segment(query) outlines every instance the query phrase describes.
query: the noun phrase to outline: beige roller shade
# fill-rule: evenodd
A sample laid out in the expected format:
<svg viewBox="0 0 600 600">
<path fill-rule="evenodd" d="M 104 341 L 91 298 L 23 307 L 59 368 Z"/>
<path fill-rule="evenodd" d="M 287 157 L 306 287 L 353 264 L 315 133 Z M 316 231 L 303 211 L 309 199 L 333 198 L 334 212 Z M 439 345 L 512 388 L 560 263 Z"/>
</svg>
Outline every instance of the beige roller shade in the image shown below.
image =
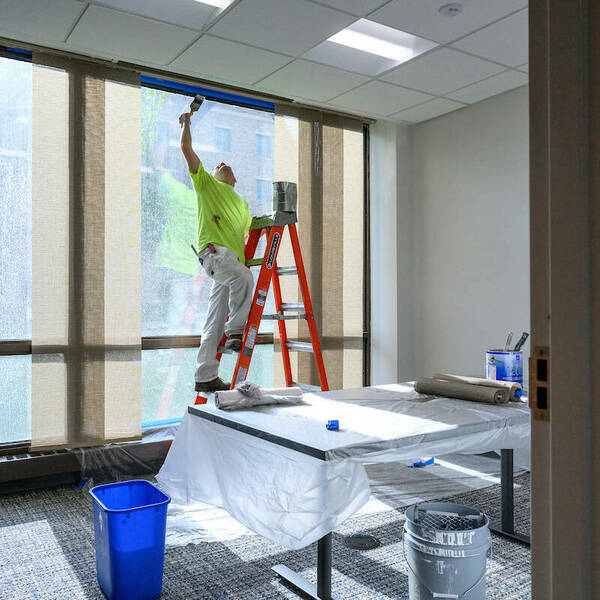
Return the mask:
<svg viewBox="0 0 600 600">
<path fill-rule="evenodd" d="M 32 447 L 43 447 L 87 445 L 140 437 L 141 430 L 140 223 L 140 77 L 89 63 L 33 53 L 33 181 L 32 386 Z"/>
<path fill-rule="evenodd" d="M 290 107 L 276 108 L 275 143 L 275 180 L 288 180 L 298 182 L 298 230 L 314 312 L 321 341 L 330 389 L 357 387 L 363 385 L 363 230 L 364 208 L 364 167 L 362 123 L 298 108 L 290 117 Z M 304 353 L 292 354 L 292 373 L 295 381 L 315 385 L 319 383 L 313 355 Z M 308 329 L 304 321 L 287 321 L 288 338 L 309 341 Z M 283 301 L 297 302 L 300 298 L 296 280 L 281 278 Z M 276 345 L 275 362 L 275 383 L 283 384 L 280 349 Z M 292 264 L 291 248 L 286 243 L 280 251 L 279 265 Z M 296 122 L 295 128 L 286 125 L 286 121 Z"/>
</svg>

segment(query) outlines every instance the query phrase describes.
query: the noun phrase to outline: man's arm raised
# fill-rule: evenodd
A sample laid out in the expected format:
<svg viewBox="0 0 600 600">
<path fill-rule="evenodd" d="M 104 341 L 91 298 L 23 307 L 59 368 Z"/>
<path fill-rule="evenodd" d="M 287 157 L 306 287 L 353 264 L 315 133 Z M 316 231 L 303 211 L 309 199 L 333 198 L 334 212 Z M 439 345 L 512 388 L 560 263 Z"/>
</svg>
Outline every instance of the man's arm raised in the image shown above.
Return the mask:
<svg viewBox="0 0 600 600">
<path fill-rule="evenodd" d="M 190 120 L 192 112 L 184 113 L 179 117 L 179 122 L 182 127 L 181 138 L 180 143 L 182 152 L 187 162 L 190 173 L 196 174 L 200 164 L 200 160 L 193 149 L 192 144 L 192 140 L 190 126 Z"/>
</svg>

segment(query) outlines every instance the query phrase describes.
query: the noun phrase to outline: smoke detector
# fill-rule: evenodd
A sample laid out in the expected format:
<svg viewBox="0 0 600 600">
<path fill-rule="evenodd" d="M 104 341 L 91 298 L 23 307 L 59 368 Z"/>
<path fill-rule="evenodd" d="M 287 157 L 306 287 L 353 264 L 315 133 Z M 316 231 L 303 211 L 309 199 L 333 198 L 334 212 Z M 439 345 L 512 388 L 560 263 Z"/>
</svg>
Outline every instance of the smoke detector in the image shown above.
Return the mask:
<svg viewBox="0 0 600 600">
<path fill-rule="evenodd" d="M 455 17 L 462 13 L 463 9 L 463 5 L 459 3 L 450 3 L 445 5 L 444 5 L 439 8 L 439 12 L 443 15 L 447 17 Z"/>
</svg>

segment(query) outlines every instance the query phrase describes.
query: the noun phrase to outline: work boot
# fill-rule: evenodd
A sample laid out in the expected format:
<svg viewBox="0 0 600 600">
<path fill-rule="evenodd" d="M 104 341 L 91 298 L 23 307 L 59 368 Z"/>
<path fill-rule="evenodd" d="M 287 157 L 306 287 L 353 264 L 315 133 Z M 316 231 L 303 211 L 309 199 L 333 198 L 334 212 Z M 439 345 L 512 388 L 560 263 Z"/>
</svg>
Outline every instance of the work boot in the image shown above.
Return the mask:
<svg viewBox="0 0 600 600">
<path fill-rule="evenodd" d="M 195 382 L 195 392 L 208 392 L 225 391 L 230 389 L 231 384 L 224 382 L 218 377 L 206 382 Z"/>
<path fill-rule="evenodd" d="M 226 350 L 230 350 L 234 352 L 240 352 L 241 348 L 242 340 L 242 334 L 232 334 L 228 336 L 224 346 Z"/>
</svg>

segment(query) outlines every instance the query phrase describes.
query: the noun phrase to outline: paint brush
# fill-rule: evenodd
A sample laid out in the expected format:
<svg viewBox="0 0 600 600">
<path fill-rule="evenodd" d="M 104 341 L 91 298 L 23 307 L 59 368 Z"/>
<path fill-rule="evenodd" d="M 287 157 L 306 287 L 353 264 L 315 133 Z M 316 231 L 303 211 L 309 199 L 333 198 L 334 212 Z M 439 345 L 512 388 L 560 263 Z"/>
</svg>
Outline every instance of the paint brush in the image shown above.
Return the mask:
<svg viewBox="0 0 600 600">
<path fill-rule="evenodd" d="M 523 332 L 522 336 L 521 337 L 515 346 L 513 351 L 516 352 L 520 351 L 525 342 L 529 336 L 528 332 Z"/>
<path fill-rule="evenodd" d="M 507 337 L 507 338 L 505 346 L 505 351 L 509 351 L 511 340 L 512 342 L 513 333 L 514 332 L 510 331 Z"/>
<path fill-rule="evenodd" d="M 192 113 L 196 112 L 200 108 L 203 103 L 205 99 L 203 95 L 197 94 L 194 98 L 190 105 L 190 112 Z"/>
</svg>

